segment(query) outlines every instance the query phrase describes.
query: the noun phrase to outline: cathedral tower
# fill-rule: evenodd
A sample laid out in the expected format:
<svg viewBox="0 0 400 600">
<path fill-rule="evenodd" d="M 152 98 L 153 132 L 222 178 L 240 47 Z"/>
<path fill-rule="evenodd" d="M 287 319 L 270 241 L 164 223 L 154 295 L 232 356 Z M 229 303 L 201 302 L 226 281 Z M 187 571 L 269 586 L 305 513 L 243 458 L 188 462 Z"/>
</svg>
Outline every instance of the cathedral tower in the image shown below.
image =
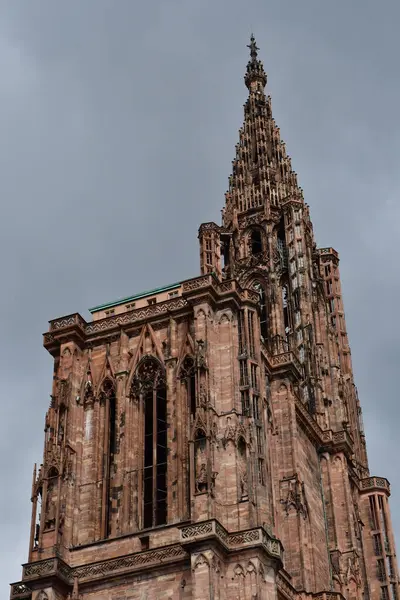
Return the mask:
<svg viewBox="0 0 400 600">
<path fill-rule="evenodd" d="M 267 78 L 253 36 L 245 78 L 248 93 L 221 224 L 203 223 L 199 229 L 201 276 L 90 309 L 92 322 L 74 314 L 51 321 L 43 343 L 54 359 L 53 391 L 46 418 L 43 464 L 34 470 L 31 496 L 32 514 L 28 561 L 23 567 L 22 581 L 11 585 L 11 600 L 142 600 L 146 599 L 239 600 L 398 600 L 398 570 L 388 502 L 390 488 L 387 479 L 370 475 L 360 405 L 354 381 L 344 315 L 337 251 L 316 246 L 308 207 L 271 112 L 271 99 L 264 94 Z"/>
</svg>

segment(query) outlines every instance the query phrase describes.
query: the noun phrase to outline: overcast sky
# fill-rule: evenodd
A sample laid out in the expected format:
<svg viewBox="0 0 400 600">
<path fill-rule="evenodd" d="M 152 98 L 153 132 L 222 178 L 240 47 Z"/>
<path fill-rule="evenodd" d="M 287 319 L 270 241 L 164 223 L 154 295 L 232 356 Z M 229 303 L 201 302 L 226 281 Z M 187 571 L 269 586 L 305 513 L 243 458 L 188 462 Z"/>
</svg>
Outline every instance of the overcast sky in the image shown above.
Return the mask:
<svg viewBox="0 0 400 600">
<path fill-rule="evenodd" d="M 21 579 L 21 563 L 27 561 L 32 465 L 42 460 L 44 417 L 51 391 L 52 359 L 41 346 L 48 319 L 78 311 L 88 319 L 87 307 L 199 274 L 197 228 L 201 222 L 219 219 L 247 93 L 243 81 L 249 35 L 253 28 L 268 77 L 273 111 L 311 211 L 318 245 L 335 247 L 340 253 L 345 307 L 356 379 L 364 415 L 372 474 L 388 477 L 392 485 L 392 514 L 398 540 L 400 532 L 400 464 L 397 445 L 399 416 L 397 373 L 400 353 L 398 240 L 400 229 L 399 189 L 400 125 L 399 35 L 400 6 L 397 0 L 286 0 L 63 0 L 1 0 L 0 5 L 0 256 L 1 274 L 0 315 L 0 373 L 2 388 L 0 411 L 0 464 L 2 483 L 0 502 L 0 596 L 8 597 L 7 583 Z"/>
</svg>

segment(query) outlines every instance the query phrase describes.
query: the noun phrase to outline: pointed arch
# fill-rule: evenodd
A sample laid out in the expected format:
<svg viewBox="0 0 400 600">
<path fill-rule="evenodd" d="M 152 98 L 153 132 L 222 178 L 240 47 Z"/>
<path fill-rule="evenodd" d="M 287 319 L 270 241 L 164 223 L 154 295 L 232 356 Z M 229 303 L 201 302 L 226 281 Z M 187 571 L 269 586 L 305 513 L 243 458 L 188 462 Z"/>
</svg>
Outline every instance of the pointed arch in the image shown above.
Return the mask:
<svg viewBox="0 0 400 600">
<path fill-rule="evenodd" d="M 140 359 L 133 374 L 131 381 L 130 390 L 131 397 L 146 393 L 151 390 L 157 389 L 159 387 L 165 387 L 165 371 L 164 366 L 160 360 L 153 355 L 147 354 Z"/>
<path fill-rule="evenodd" d="M 48 470 L 47 474 L 47 478 L 49 479 L 53 478 L 57 478 L 59 475 L 58 469 L 54 466 L 51 466 Z"/>
<path fill-rule="evenodd" d="M 253 225 L 246 230 L 245 235 L 247 250 L 247 255 L 257 257 L 265 252 L 266 248 L 266 237 L 264 229 L 259 225 Z"/>
<path fill-rule="evenodd" d="M 118 442 L 118 410 L 116 390 L 116 381 L 112 378 L 110 369 L 107 369 L 102 372 L 103 379 L 99 384 L 97 394 L 100 401 L 101 410 L 105 412 L 104 450 L 105 462 L 104 467 L 105 485 L 103 489 L 103 525 L 105 536 L 110 536 L 112 532 L 113 512 L 113 494 L 114 478 L 117 466 Z M 106 362 L 104 366 L 106 368 Z"/>
<path fill-rule="evenodd" d="M 128 369 L 130 372 L 127 382 L 127 389 L 130 390 L 139 364 L 147 358 L 151 357 L 158 361 L 164 371 L 165 370 L 164 363 L 164 356 L 162 349 L 153 329 L 148 323 L 143 326 L 138 339 L 135 351 L 131 354 L 131 358 L 129 362 Z M 146 351 L 146 339 L 148 336 L 151 340 L 152 352 Z"/>
<path fill-rule="evenodd" d="M 165 370 L 161 361 L 153 355 L 146 355 L 141 358 L 136 367 L 130 389 L 130 397 L 140 400 L 143 418 L 142 422 L 144 443 L 143 462 L 143 493 L 142 528 L 148 528 L 167 523 L 167 392 Z"/>
<path fill-rule="evenodd" d="M 115 370 L 108 351 L 105 357 L 96 388 L 96 396 L 98 396 L 103 389 L 109 387 L 109 383 L 104 384 L 107 382 L 113 382 L 113 385 L 115 385 Z"/>
<path fill-rule="evenodd" d="M 182 361 L 188 356 L 195 356 L 195 344 L 189 329 L 189 323 L 185 323 L 183 335 L 182 339 L 183 339 L 178 355 L 177 368 L 177 373 L 179 374 L 181 369 Z"/>
<path fill-rule="evenodd" d="M 99 385 L 97 389 L 97 396 L 100 401 L 104 402 L 106 398 L 111 398 L 116 392 L 116 384 L 115 380 L 108 375 L 106 375 Z"/>
<path fill-rule="evenodd" d="M 227 312 L 223 312 L 219 319 L 219 324 L 221 324 L 225 322 L 229 322 L 231 321 L 231 317 Z"/>
<path fill-rule="evenodd" d="M 252 561 L 249 561 L 249 562 L 246 569 L 247 571 L 247 573 L 257 573 L 257 571 L 256 567 Z"/>
<path fill-rule="evenodd" d="M 234 568 L 234 577 L 235 579 L 240 578 L 244 578 L 245 576 L 245 571 L 243 567 L 238 563 Z"/>
<path fill-rule="evenodd" d="M 135 351 L 130 353 L 131 358 L 128 365 L 128 369 L 130 373 L 128 377 L 127 384 L 127 390 L 131 390 L 132 383 L 135 373 L 136 368 L 141 358 L 143 358 L 143 347 L 146 328 L 147 327 L 143 326 L 138 339 Z"/>
<path fill-rule="evenodd" d="M 206 565 L 209 569 L 210 565 L 208 558 L 202 553 L 196 557 L 193 567 L 193 571 L 197 569 L 199 566 Z"/>
<path fill-rule="evenodd" d="M 191 355 L 187 354 L 182 360 L 180 364 L 179 373 L 178 371 L 180 379 L 185 379 L 192 374 L 195 370 L 195 359 L 194 355 Z"/>
</svg>

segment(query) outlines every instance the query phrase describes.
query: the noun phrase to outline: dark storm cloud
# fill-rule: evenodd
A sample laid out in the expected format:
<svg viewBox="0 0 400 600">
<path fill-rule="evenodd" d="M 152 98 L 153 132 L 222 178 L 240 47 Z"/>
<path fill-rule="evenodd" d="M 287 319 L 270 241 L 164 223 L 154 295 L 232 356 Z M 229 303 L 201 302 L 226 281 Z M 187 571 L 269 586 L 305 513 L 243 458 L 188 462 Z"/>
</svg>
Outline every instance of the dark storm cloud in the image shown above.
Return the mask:
<svg viewBox="0 0 400 600">
<path fill-rule="evenodd" d="M 400 328 L 396 308 L 399 292 L 397 240 L 400 222 L 398 199 L 399 130 L 397 119 L 400 91 L 397 59 L 400 49 L 397 33 L 400 10 L 397 2 L 303 0 L 299 2 L 154 0 L 150 2 L 98 0 L 80 2 L 7 0 L 0 5 L 0 149 L 1 191 L 0 252 L 2 287 L 0 298 L 0 363 L 2 390 L 0 433 L 0 459 L 3 487 L 0 502 L 0 587 L 20 578 L 20 563 L 26 560 L 29 529 L 32 462 L 41 460 L 44 412 L 47 408 L 52 376 L 51 360 L 41 348 L 41 336 L 48 319 L 78 310 L 86 317 L 88 306 L 198 274 L 197 226 L 203 221 L 218 220 L 246 95 L 242 77 L 246 63 L 248 35 L 253 26 L 269 78 L 273 110 L 311 210 L 318 244 L 340 250 L 345 305 L 356 376 L 367 432 L 372 473 L 389 477 L 393 485 L 392 511 L 396 532 L 400 534 L 400 473 L 396 442 L 399 411 L 396 384 Z"/>
</svg>

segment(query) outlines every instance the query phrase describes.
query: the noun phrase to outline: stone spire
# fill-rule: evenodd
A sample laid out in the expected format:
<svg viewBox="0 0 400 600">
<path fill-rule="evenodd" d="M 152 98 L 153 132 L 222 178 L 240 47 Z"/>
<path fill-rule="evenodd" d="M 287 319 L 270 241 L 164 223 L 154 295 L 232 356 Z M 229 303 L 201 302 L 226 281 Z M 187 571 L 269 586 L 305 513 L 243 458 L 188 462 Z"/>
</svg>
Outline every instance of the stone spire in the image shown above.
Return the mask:
<svg viewBox="0 0 400 600">
<path fill-rule="evenodd" d="M 258 57 L 258 48 L 253 34 L 249 43 L 250 55 L 244 79 L 249 92 L 244 108 L 244 123 L 239 132 L 239 142 L 236 146 L 236 155 L 232 163 L 232 174 L 229 179 L 229 188 L 226 194 L 226 204 L 223 214 L 224 227 L 231 228 L 235 215 L 251 210 L 264 208 L 267 218 L 274 207 L 279 208 L 286 199 L 303 201 L 301 190 L 298 186 L 296 173 L 292 169 L 290 157 L 287 155 L 285 146 L 280 137 L 280 131 L 272 117 L 271 98 L 265 95 L 265 88 L 268 79 L 262 63 Z"/>
</svg>

